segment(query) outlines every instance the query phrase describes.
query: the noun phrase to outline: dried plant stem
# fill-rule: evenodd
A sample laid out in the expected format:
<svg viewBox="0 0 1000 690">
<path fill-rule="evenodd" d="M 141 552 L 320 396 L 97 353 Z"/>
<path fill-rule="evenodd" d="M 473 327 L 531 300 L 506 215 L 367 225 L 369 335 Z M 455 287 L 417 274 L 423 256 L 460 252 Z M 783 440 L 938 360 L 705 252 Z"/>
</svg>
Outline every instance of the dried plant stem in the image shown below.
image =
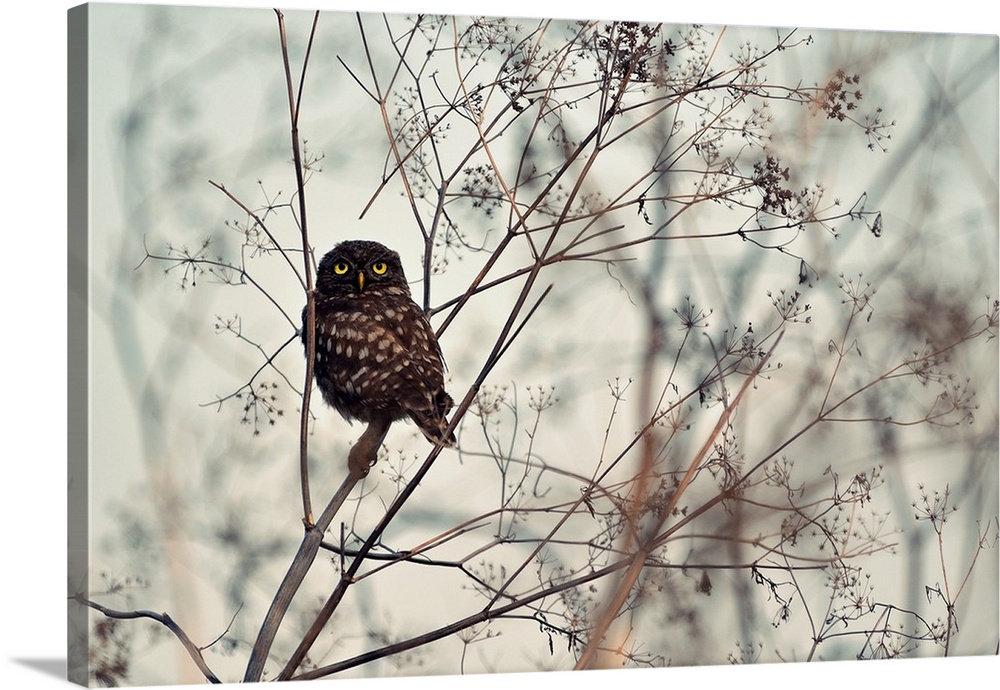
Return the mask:
<svg viewBox="0 0 1000 690">
<path fill-rule="evenodd" d="M 130 611 L 122 611 L 111 609 L 86 598 L 81 593 L 72 598 L 79 603 L 95 610 L 110 618 L 121 619 L 135 619 L 146 618 L 159 622 L 167 628 L 176 636 L 206 679 L 214 685 L 223 683 L 208 666 L 202 654 L 202 647 L 196 646 L 183 629 L 167 614 L 144 610 Z"/>
<path fill-rule="evenodd" d="M 294 680 L 303 680 L 320 678 L 367 663 L 373 660 L 415 648 L 446 637 L 486 621 L 499 619 L 511 612 L 545 598 L 604 578 L 630 565 L 631 559 L 625 559 L 596 570 L 590 571 L 581 576 L 524 597 L 504 606 L 486 609 L 420 636 L 394 644 L 333 664 L 289 677 Z"/>
<path fill-rule="evenodd" d="M 659 511 L 660 518 L 649 533 L 652 537 L 641 541 L 636 548 L 628 569 L 621 578 L 613 595 L 590 632 L 588 643 L 577 662 L 575 669 L 580 670 L 592 667 L 603 640 L 620 611 L 644 567 L 646 560 L 658 542 L 657 536 L 663 525 L 670 516 L 718 437 L 741 402 L 742 398 L 764 368 L 785 334 L 781 331 L 768 352 L 760 360 L 752 373 L 747 376 L 733 400 L 725 406 L 715 426 L 693 458 L 683 478 L 672 494 L 666 506 Z M 640 496 L 635 504 L 641 506 L 644 502 Z"/>
<path fill-rule="evenodd" d="M 278 676 L 278 680 L 285 680 L 291 677 L 340 603 L 348 587 L 353 581 L 353 576 L 364 561 L 365 557 L 385 528 L 405 502 L 439 454 L 442 446 L 437 445 L 414 476 L 402 494 L 390 506 L 382 520 L 362 547 L 346 571 L 342 573 L 339 581 L 284 667 Z M 349 482 L 352 487 L 360 478 L 352 471 L 345 481 L 345 485 Z M 313 557 L 321 542 L 322 533 L 318 533 L 312 552 Z M 303 578 L 312 561 L 312 557 L 301 572 Z"/>
<path fill-rule="evenodd" d="M 303 290 L 308 290 L 308 286 L 302 276 L 296 268 L 288 253 L 271 232 L 260 216 L 239 199 L 222 184 L 211 180 L 208 182 L 222 192 L 234 203 L 251 218 L 254 222 L 265 234 L 288 264 L 296 278 L 298 279 Z"/>
<path fill-rule="evenodd" d="M 300 419 L 300 478 L 305 536 L 272 602 L 253 647 L 244 678 L 248 683 L 260 680 L 266 660 L 279 626 L 293 598 L 314 560 L 326 530 L 360 477 L 351 471 L 316 523 L 313 518 L 308 471 L 308 438 L 309 408 L 314 370 L 315 334 L 315 300 L 313 292 L 312 251 L 309 240 L 306 208 L 304 167 L 301 154 L 298 122 L 306 70 L 320 12 L 315 12 L 296 94 L 290 66 L 284 15 L 275 8 L 278 23 L 282 55 L 285 73 L 291 126 L 291 141 L 299 207 L 299 220 L 304 268 L 306 300 L 305 338 L 306 344 L 306 368 Z"/>
<path fill-rule="evenodd" d="M 298 123 L 306 70 L 320 12 L 315 12 L 296 94 L 290 66 L 284 16 L 280 10 L 274 9 L 277 16 L 288 98 L 288 103 L 291 125 L 291 142 L 299 207 L 299 221 L 304 267 L 306 298 L 306 368 L 300 422 L 300 477 L 304 522 L 309 526 L 313 520 L 308 474 L 308 441 L 309 409 L 313 376 L 315 345 L 315 308 L 313 290 L 312 261 L 312 249 L 309 240 L 306 208 L 304 167 L 302 161 Z"/>
<path fill-rule="evenodd" d="M 314 525 L 306 525 L 306 532 L 298 550 L 288 570 L 277 591 L 254 644 L 244 677 L 244 682 L 256 682 L 261 679 L 264 665 L 283 617 L 312 564 L 323 540 L 324 533 L 360 478 L 353 473 L 349 473 L 318 520 Z"/>
</svg>

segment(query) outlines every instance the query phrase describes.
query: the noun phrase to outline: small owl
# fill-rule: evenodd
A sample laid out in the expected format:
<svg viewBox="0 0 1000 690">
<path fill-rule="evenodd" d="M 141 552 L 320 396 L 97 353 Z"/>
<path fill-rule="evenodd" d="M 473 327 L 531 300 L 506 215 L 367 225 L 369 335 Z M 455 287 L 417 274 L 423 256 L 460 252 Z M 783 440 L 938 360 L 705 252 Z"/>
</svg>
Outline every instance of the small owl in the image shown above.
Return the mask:
<svg viewBox="0 0 1000 690">
<path fill-rule="evenodd" d="M 325 401 L 349 420 L 368 422 L 370 429 L 383 426 L 378 444 L 391 422 L 408 417 L 414 421 L 429 441 L 436 444 L 441 440 L 448 424 L 446 416 L 454 402 L 444 389 L 444 363 L 440 346 L 424 313 L 412 299 L 398 253 L 377 242 L 355 240 L 340 243 L 325 255 L 318 266 L 316 285 L 315 378 Z M 303 310 L 303 343 L 307 338 L 307 310 Z M 455 444 L 454 434 L 444 439 L 446 445 Z"/>
</svg>

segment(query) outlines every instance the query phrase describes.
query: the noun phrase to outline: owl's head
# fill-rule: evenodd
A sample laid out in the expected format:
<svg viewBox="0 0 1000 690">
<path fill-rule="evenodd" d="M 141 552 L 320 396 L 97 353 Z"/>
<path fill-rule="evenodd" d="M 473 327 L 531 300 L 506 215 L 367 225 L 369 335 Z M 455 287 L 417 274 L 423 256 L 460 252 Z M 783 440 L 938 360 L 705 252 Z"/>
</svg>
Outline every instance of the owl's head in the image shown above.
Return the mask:
<svg viewBox="0 0 1000 690">
<path fill-rule="evenodd" d="M 367 293 L 384 294 L 388 288 L 394 288 L 389 291 L 409 295 L 409 289 L 398 253 L 375 241 L 361 240 L 351 240 L 339 243 L 322 258 L 318 267 L 316 286 L 321 294 L 332 296 L 359 296 Z"/>
</svg>

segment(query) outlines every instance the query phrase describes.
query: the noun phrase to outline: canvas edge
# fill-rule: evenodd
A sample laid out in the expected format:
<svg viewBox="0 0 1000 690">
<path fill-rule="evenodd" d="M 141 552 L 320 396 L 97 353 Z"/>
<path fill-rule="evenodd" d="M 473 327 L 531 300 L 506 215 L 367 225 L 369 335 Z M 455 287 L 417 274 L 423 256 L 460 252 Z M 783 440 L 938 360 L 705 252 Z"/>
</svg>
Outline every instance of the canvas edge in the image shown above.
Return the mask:
<svg viewBox="0 0 1000 690">
<path fill-rule="evenodd" d="M 83 4 L 67 10 L 67 357 L 67 604 L 67 681 L 85 686 L 89 685 L 89 611 L 74 599 L 74 595 L 88 592 L 89 550 L 89 204 L 88 162 L 89 158 L 89 109 L 88 105 L 89 5 Z"/>
</svg>

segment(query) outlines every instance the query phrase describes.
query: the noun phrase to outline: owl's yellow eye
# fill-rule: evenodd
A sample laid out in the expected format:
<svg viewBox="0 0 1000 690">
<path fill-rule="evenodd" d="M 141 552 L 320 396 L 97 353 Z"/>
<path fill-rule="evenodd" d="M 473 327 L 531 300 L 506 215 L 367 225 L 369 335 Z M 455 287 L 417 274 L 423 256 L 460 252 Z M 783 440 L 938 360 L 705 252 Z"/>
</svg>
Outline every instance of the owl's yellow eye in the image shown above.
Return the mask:
<svg viewBox="0 0 1000 690">
<path fill-rule="evenodd" d="M 377 275 L 382 275 L 386 273 L 388 267 L 385 262 L 380 261 L 372 264 L 372 271 Z"/>
<path fill-rule="evenodd" d="M 348 263 L 344 261 L 340 261 L 335 263 L 333 268 L 336 275 L 343 275 L 347 273 L 350 267 Z"/>
</svg>

